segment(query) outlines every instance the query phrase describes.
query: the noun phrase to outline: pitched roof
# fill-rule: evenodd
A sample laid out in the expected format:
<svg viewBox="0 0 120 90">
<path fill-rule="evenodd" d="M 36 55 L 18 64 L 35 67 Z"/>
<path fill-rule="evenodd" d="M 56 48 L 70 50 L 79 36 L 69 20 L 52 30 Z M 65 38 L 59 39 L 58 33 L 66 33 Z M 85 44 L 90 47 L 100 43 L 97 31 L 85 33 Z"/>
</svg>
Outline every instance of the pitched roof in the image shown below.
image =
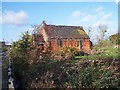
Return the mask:
<svg viewBox="0 0 120 90">
<path fill-rule="evenodd" d="M 45 42 L 42 34 L 33 34 L 33 38 L 35 42 L 36 41 L 39 43 L 44 43 Z"/>
<path fill-rule="evenodd" d="M 45 21 L 43 21 L 43 23 L 35 30 L 38 32 L 42 31 L 41 30 L 41 28 L 45 28 L 44 29 L 49 39 L 52 38 L 73 38 L 80 39 L 85 38 L 89 38 L 89 37 L 84 30 L 82 26 L 70 26 L 56 25 L 49 25 L 45 23 Z"/>
<path fill-rule="evenodd" d="M 46 24 L 44 28 L 46 33 L 48 36 L 48 38 L 80 38 L 78 39 L 83 38 L 89 38 L 85 31 L 84 31 L 83 27 L 79 26 L 63 26 L 49 25 Z"/>
</svg>

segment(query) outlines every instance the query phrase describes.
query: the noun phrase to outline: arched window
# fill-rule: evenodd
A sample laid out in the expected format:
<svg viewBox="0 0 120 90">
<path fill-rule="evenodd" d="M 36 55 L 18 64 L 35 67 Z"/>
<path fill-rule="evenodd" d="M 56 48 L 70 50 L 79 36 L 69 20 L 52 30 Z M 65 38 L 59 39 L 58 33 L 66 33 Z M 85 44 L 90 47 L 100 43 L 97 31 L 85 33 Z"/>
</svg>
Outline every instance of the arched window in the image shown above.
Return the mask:
<svg viewBox="0 0 120 90">
<path fill-rule="evenodd" d="M 80 40 L 80 49 L 82 49 L 82 40 Z"/>
<path fill-rule="evenodd" d="M 60 47 L 64 46 L 62 44 L 62 40 L 60 40 Z"/>
<path fill-rule="evenodd" d="M 79 47 L 80 43 L 81 42 L 77 41 L 77 47 Z"/>
<path fill-rule="evenodd" d="M 59 47 L 62 47 L 63 45 L 63 43 L 61 39 L 57 39 L 57 43 Z"/>
</svg>

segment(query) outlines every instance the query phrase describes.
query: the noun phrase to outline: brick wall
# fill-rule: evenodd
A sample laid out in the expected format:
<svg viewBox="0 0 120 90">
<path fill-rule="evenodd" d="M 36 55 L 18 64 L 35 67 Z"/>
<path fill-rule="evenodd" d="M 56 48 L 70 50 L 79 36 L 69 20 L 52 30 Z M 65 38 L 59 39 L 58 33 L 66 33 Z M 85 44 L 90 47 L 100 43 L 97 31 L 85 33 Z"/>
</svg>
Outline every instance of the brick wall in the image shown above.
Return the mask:
<svg viewBox="0 0 120 90">
<path fill-rule="evenodd" d="M 49 42 L 49 44 L 50 50 L 54 52 L 58 50 L 57 39 L 51 39 Z"/>
<path fill-rule="evenodd" d="M 43 28 L 40 33 L 43 35 L 44 41 L 48 41 L 48 37 L 46 33 L 44 28 Z"/>
<path fill-rule="evenodd" d="M 50 50 L 54 52 L 58 51 L 61 47 L 75 47 L 79 49 L 80 49 L 80 41 L 77 40 L 79 39 L 61 39 L 63 40 L 59 39 L 61 40 L 55 39 L 51 39 L 49 42 Z M 82 50 L 85 51 L 89 51 L 90 49 L 90 43 L 89 39 L 83 39 L 82 42 Z"/>
<path fill-rule="evenodd" d="M 83 51 L 87 51 L 91 50 L 91 44 L 89 39 L 83 39 L 82 44 L 82 49 Z"/>
</svg>

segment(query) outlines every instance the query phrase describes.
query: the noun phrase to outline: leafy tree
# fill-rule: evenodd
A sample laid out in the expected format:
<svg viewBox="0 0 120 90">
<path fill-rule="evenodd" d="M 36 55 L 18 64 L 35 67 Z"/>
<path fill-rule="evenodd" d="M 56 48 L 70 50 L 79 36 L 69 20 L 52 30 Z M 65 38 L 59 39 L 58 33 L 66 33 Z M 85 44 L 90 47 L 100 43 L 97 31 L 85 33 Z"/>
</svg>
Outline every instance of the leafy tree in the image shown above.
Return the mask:
<svg viewBox="0 0 120 90">
<path fill-rule="evenodd" d="M 10 58 L 13 63 L 12 62 L 13 69 L 14 67 L 14 72 L 13 72 L 15 76 L 15 80 L 19 85 L 17 86 L 22 87 L 24 86 L 21 86 L 20 82 L 27 86 L 28 85 L 24 83 L 27 81 L 24 81 L 29 79 L 27 79 L 26 75 L 28 74 L 29 64 L 29 55 L 30 57 L 29 53 L 31 50 L 33 46 L 32 43 L 32 37 L 29 33 L 28 31 L 24 33 L 22 33 L 21 39 L 17 40 L 19 41 L 13 42 L 13 43 L 9 52 L 10 52 L 9 55 Z M 22 78 L 26 77 L 25 79 Z"/>
<path fill-rule="evenodd" d="M 29 34 L 28 32 L 24 32 L 26 33 L 22 33 L 22 35 L 21 40 L 18 41 L 19 45 L 18 46 L 19 50 L 25 55 L 30 49 L 32 45 L 32 38 Z"/>
<path fill-rule="evenodd" d="M 116 33 L 118 34 L 114 34 L 109 37 L 109 39 L 111 42 L 111 43 L 120 45 L 120 33 Z"/>
<path fill-rule="evenodd" d="M 32 44 L 32 37 L 29 33 L 28 31 L 24 33 L 22 33 L 21 39 L 17 40 L 19 41 L 13 42 L 11 50 L 11 54 L 14 56 L 18 55 L 19 56 L 25 56 L 26 58 L 28 51 L 30 51 L 33 45 Z"/>
</svg>

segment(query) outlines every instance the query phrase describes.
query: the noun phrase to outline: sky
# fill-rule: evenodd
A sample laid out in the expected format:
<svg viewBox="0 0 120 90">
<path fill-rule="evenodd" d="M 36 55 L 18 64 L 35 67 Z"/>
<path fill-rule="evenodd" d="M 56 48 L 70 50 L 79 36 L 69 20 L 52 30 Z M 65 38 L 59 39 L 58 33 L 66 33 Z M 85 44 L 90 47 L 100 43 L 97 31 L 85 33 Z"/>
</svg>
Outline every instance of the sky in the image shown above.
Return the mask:
<svg viewBox="0 0 120 90">
<path fill-rule="evenodd" d="M 107 33 L 110 35 L 114 34 L 118 32 L 118 4 L 115 2 L 2 2 L 2 6 L 0 3 L 0 23 L 2 27 L 1 29 L 0 27 L 0 41 L 4 40 L 9 43 L 16 41 L 21 38 L 21 33 L 27 31 L 32 32 L 32 26 L 38 24 L 38 25 L 42 23 L 43 20 L 45 20 L 47 24 L 63 25 L 78 26 L 83 26 L 83 27 L 87 33 L 89 27 L 93 28 L 92 29 L 92 39 L 95 38 L 95 35 L 100 33 L 98 31 L 98 26 L 103 25 L 107 25 Z"/>
</svg>

